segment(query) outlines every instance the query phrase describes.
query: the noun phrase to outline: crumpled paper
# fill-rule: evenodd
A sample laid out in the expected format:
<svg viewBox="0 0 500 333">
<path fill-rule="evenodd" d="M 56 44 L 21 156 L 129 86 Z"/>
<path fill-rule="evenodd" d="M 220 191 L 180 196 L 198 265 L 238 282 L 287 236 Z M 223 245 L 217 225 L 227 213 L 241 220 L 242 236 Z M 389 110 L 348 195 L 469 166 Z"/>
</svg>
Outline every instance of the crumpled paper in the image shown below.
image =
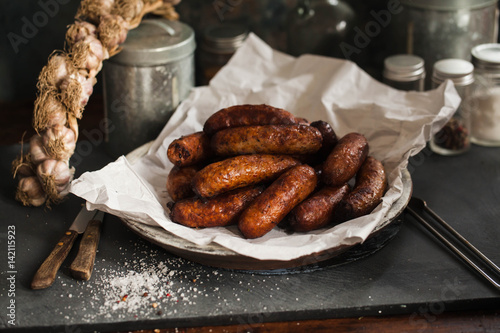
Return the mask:
<svg viewBox="0 0 500 333">
<path fill-rule="evenodd" d="M 350 245 L 363 242 L 383 219 L 390 206 L 399 198 L 402 192 L 401 171 L 407 167 L 409 157 L 416 154 L 425 147 L 426 143 L 451 117 L 460 103 L 460 99 L 451 81 L 447 81 L 435 90 L 424 92 L 406 92 L 396 90 L 376 81 L 351 61 L 310 55 L 295 58 L 272 49 L 255 35 L 251 33 L 245 43 L 213 79 L 208 86 L 195 87 L 187 99 L 183 101 L 145 155 L 132 165 L 123 156 L 98 171 L 85 173 L 71 183 L 70 192 L 87 200 L 88 209 L 99 209 L 122 218 L 162 227 L 173 235 L 202 246 L 213 242 L 242 255 L 264 260 L 291 260 L 342 245 Z M 339 137 L 351 132 L 359 132 L 367 137 L 370 147 L 370 154 L 382 161 L 388 174 L 389 188 L 381 203 L 371 214 L 331 227 L 307 233 L 289 234 L 279 228 L 275 228 L 263 237 L 251 240 L 243 239 L 236 226 L 199 229 L 193 229 L 171 222 L 165 205 L 170 200 L 165 188 L 167 175 L 173 165 L 167 159 L 166 153 L 169 143 L 180 136 L 202 130 L 205 120 L 213 113 L 222 108 L 237 104 L 264 104 L 285 109 L 310 121 L 323 120 L 331 124 Z"/>
</svg>

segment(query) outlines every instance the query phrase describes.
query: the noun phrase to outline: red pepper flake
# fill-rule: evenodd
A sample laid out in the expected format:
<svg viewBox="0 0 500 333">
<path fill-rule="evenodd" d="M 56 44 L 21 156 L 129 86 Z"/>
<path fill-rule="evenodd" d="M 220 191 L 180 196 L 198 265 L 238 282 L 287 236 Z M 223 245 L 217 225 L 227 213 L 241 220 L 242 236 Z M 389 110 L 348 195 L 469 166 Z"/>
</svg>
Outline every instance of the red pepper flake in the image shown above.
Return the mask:
<svg viewBox="0 0 500 333">
<path fill-rule="evenodd" d="M 120 303 L 119 299 L 117 302 L 116 300 L 116 303 Z"/>
<path fill-rule="evenodd" d="M 171 294 L 169 293 L 166 294 L 167 297 L 171 297 Z"/>
<path fill-rule="evenodd" d="M 146 292 L 144 292 L 143 297 L 147 297 L 148 295 L 148 293 Z"/>
<path fill-rule="evenodd" d="M 128 296 L 129 295 L 124 295 L 121 300 L 125 302 L 127 300 Z"/>
</svg>

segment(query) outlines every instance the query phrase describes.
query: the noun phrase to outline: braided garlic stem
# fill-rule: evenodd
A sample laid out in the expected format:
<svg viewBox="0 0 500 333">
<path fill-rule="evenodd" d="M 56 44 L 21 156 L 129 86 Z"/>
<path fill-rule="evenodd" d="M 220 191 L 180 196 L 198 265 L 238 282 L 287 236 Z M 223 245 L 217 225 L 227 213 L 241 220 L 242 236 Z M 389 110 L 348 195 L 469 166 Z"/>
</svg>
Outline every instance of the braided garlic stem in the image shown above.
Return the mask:
<svg viewBox="0 0 500 333">
<path fill-rule="evenodd" d="M 37 133 L 30 140 L 29 153 L 20 155 L 12 164 L 13 176 L 19 179 L 16 197 L 23 205 L 40 206 L 44 204 L 48 207 L 52 204 L 60 202 L 68 193 L 67 189 L 75 171 L 70 165 L 70 159 L 74 152 L 78 135 L 78 120 L 82 118 L 84 109 L 92 95 L 97 75 L 102 68 L 103 61 L 119 52 L 121 44 L 125 41 L 128 31 L 137 27 L 146 13 L 154 13 L 172 20 L 179 19 L 173 7 L 180 1 L 176 0 L 82 0 L 73 24 L 69 26 L 66 33 L 65 50 L 52 53 L 39 75 L 37 86 L 38 91 L 34 106 L 33 119 L 33 126 Z"/>
</svg>

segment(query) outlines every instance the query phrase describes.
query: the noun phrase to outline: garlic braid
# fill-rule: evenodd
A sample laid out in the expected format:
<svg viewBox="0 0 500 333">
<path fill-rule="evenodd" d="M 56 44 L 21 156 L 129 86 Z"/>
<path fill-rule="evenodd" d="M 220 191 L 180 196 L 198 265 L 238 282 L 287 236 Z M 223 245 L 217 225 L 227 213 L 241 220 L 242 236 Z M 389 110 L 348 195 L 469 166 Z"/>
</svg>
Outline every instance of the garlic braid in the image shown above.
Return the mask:
<svg viewBox="0 0 500 333">
<path fill-rule="evenodd" d="M 128 31 L 137 27 L 146 13 L 153 13 L 174 20 L 179 18 L 173 7 L 180 0 L 82 0 L 76 15 L 74 23 L 69 26 L 66 33 L 65 50 L 53 52 L 39 74 L 37 86 L 37 97 L 34 105 L 33 126 L 37 133 L 30 139 L 28 152 L 17 157 L 12 164 L 12 173 L 19 181 L 15 198 L 25 205 L 40 206 L 44 204 L 50 208 L 51 204 L 60 202 L 68 192 L 68 187 L 76 169 L 70 167 L 70 159 L 74 152 L 78 135 L 78 119 L 82 118 L 84 109 L 93 91 L 97 75 L 101 69 L 103 61 L 119 52 L 121 44 L 125 41 Z"/>
</svg>

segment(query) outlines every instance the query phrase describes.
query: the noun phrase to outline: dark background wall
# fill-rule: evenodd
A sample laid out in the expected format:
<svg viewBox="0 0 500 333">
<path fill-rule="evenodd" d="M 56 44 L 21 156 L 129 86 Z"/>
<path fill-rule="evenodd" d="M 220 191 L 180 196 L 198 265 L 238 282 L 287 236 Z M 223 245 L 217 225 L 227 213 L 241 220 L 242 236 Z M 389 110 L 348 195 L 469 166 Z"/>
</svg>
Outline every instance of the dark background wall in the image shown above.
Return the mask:
<svg viewBox="0 0 500 333">
<path fill-rule="evenodd" d="M 35 98 L 37 77 L 52 51 L 64 48 L 64 37 L 67 25 L 71 24 L 80 2 L 79 0 L 0 0 L 0 102 L 9 102 L 21 100 L 31 100 Z M 287 49 L 285 28 L 287 13 L 297 5 L 297 0 L 257 0 L 253 1 L 237 0 L 183 0 L 177 7 L 181 20 L 191 25 L 199 35 L 202 28 L 208 24 L 235 21 L 242 22 L 274 48 L 283 51 Z M 367 70 L 372 66 L 378 67 L 386 54 L 384 50 L 390 43 L 382 33 L 372 40 L 370 44 L 356 61 Z M 350 0 L 349 3 L 355 11 L 358 19 L 358 26 L 362 26 L 370 11 L 386 7 L 387 0 Z M 94 94 L 99 94 L 101 90 L 99 75 Z"/>
</svg>

